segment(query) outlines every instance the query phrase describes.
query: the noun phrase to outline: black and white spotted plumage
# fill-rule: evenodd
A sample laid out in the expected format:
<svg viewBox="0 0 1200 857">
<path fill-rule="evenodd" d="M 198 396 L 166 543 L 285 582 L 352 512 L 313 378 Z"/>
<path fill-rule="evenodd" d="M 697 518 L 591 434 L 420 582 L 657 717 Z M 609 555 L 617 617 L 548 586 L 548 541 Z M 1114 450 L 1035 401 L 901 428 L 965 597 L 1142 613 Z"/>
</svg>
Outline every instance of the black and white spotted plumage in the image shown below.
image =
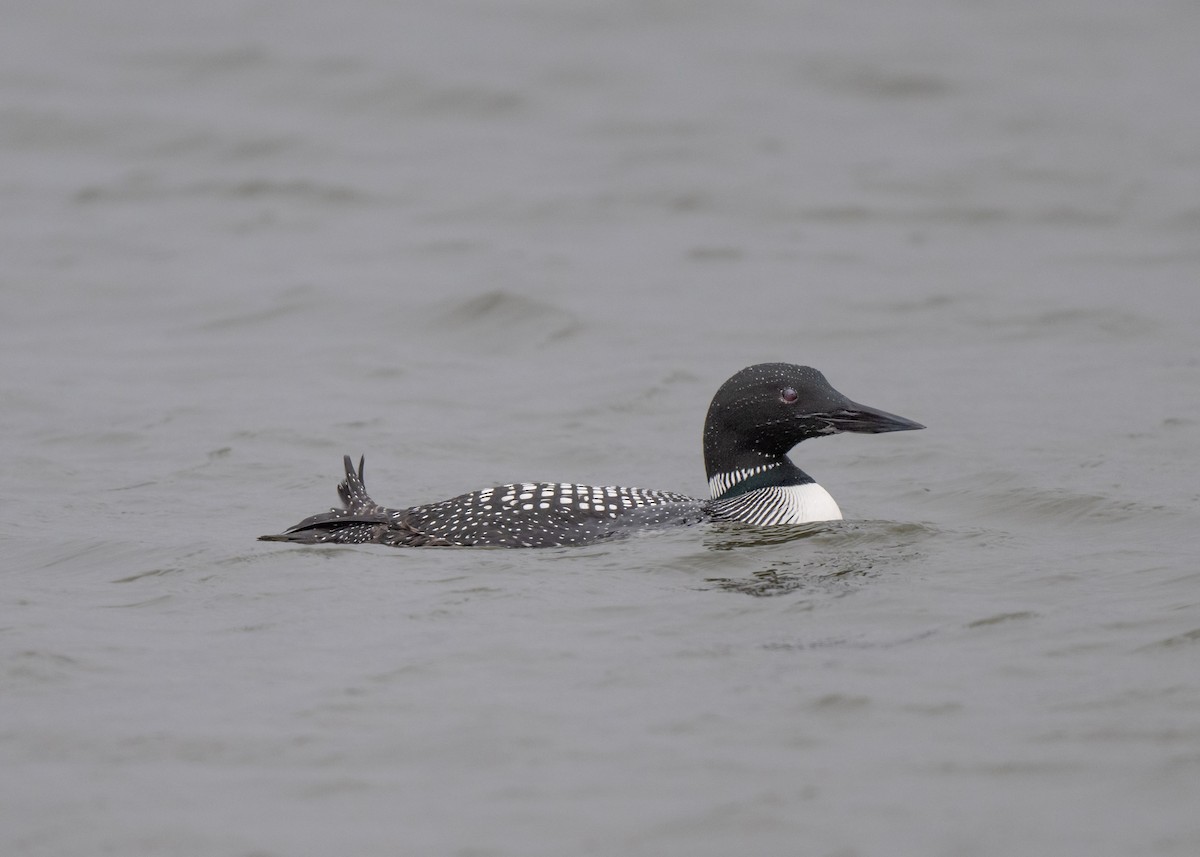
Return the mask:
<svg viewBox="0 0 1200 857">
<path fill-rule="evenodd" d="M 436 502 L 397 510 L 378 505 L 365 491 L 362 459 L 356 471 L 348 455 L 344 459 L 346 478 L 337 488 L 344 507 L 307 518 L 281 534 L 262 536 L 263 540 L 318 544 L 382 544 L 392 546 L 455 546 L 536 547 L 584 545 L 642 530 L 714 520 L 727 520 L 765 526 L 840 519 L 841 513 L 833 498 L 787 458 L 787 452 L 802 439 L 845 431 L 872 433 L 923 428 L 917 423 L 853 403 L 832 388 L 817 370 L 788 364 L 761 364 L 739 371 L 718 390 L 705 421 L 704 447 L 711 497 L 706 501 L 677 493 L 626 487 L 534 482 L 509 483 Z"/>
<path fill-rule="evenodd" d="M 346 544 L 379 543 L 394 546 L 468 546 L 535 547 L 583 545 L 639 529 L 700 522 L 704 517 L 704 501 L 676 493 L 618 486 L 590 486 L 567 483 L 512 483 L 484 489 L 434 503 L 403 509 L 390 509 L 377 505 L 365 491 L 362 460 L 356 472 L 350 457 L 345 456 L 346 479 L 337 487 L 345 507 L 310 517 L 281 535 L 262 537 L 267 540 Z"/>
</svg>

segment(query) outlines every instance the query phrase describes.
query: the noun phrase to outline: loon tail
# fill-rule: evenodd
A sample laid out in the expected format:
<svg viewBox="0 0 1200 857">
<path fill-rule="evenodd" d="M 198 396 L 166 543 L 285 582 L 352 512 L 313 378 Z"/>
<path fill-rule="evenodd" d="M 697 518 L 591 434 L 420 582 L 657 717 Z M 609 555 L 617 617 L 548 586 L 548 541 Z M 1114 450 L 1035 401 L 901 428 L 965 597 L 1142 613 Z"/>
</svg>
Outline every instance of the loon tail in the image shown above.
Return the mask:
<svg viewBox="0 0 1200 857">
<path fill-rule="evenodd" d="M 363 476 L 365 456 L 361 458 L 356 472 L 349 455 L 344 456 L 345 478 L 336 488 L 344 505 L 344 509 L 335 509 L 309 517 L 282 533 L 260 536 L 258 540 L 313 544 L 360 544 L 380 541 L 393 523 L 390 511 L 375 503 L 366 492 Z"/>
</svg>

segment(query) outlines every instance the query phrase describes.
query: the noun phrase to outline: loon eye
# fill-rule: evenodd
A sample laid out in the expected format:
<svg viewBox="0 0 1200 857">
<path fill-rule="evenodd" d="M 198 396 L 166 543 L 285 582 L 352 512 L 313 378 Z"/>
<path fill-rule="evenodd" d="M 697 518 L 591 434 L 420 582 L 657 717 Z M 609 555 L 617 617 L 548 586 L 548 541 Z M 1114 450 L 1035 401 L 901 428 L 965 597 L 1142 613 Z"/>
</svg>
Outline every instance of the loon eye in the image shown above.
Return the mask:
<svg viewBox="0 0 1200 857">
<path fill-rule="evenodd" d="M 799 398 L 797 391 L 791 387 L 787 387 L 782 390 L 780 394 L 780 400 L 786 404 L 794 404 Z"/>
</svg>

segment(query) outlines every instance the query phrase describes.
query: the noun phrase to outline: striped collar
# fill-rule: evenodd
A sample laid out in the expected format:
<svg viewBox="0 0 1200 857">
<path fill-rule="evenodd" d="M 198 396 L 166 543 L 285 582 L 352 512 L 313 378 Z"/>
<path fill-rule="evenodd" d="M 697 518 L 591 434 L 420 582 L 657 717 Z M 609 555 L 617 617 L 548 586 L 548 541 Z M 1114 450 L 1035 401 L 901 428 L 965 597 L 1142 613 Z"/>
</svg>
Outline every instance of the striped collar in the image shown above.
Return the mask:
<svg viewBox="0 0 1200 857">
<path fill-rule="evenodd" d="M 719 472 L 713 475 L 709 480 L 710 498 L 716 499 L 722 496 L 734 486 L 747 479 L 766 472 L 780 466 L 781 462 L 773 462 L 768 464 L 726 472 Z"/>
</svg>

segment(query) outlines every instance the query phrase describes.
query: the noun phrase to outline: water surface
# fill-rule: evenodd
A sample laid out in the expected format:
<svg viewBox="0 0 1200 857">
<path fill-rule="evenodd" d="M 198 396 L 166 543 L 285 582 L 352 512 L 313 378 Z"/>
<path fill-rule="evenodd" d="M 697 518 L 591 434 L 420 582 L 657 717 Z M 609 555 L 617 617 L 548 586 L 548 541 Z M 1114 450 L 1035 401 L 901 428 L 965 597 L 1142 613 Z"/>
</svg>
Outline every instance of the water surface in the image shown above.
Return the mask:
<svg viewBox="0 0 1200 857">
<path fill-rule="evenodd" d="M 738 3 L 213 3 L 194 7 L 119 0 L 91 7 L 52 1 L 8 10 L 0 37 L 0 415 L 3 587 L 0 604 L 0 851 L 21 855 L 629 854 L 1194 855 L 1200 848 L 1195 796 L 1200 785 L 1200 492 L 1195 461 L 1200 435 L 1200 137 L 1194 119 L 1197 10 L 1182 3 L 855 4 Z M 575 550 L 457 551 L 279 547 L 253 541 L 333 503 L 342 453 L 365 454 L 371 494 L 399 506 L 516 479 L 628 484 L 703 494 L 700 428 L 711 394 L 737 368 L 771 359 L 816 365 L 849 397 L 927 423 L 926 432 L 805 442 L 794 457 L 838 498 L 848 521 L 775 532 L 700 527 Z"/>
</svg>

